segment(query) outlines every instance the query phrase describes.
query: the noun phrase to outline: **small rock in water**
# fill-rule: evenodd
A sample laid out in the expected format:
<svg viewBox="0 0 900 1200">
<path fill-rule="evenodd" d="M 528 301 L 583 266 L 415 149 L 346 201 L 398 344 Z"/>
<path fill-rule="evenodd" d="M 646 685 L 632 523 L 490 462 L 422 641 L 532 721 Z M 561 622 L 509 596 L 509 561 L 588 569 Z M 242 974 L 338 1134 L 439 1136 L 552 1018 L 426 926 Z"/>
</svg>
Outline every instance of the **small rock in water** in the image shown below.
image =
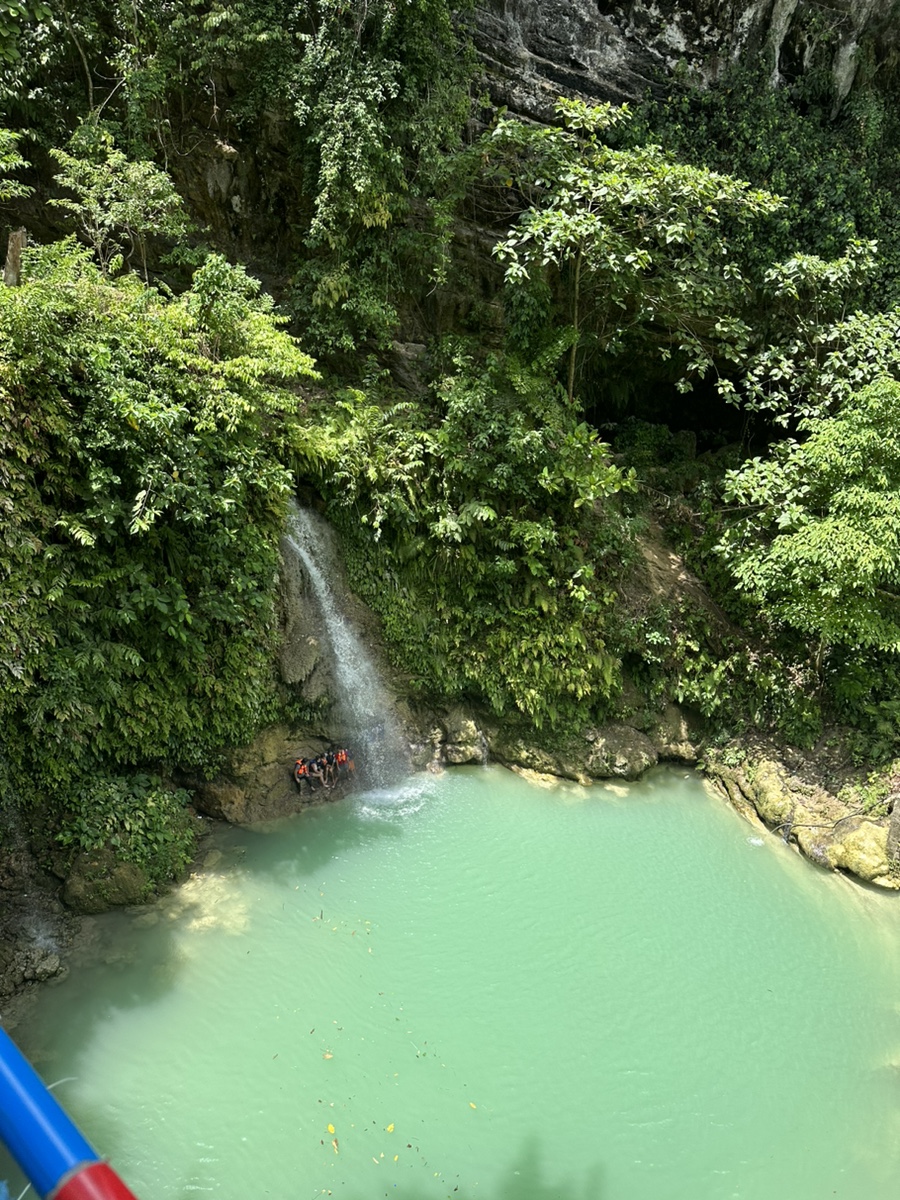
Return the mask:
<svg viewBox="0 0 900 1200">
<path fill-rule="evenodd" d="M 146 927 L 150 927 L 158 923 L 159 919 L 158 913 L 154 911 L 149 911 L 137 917 L 132 922 L 134 926 L 142 928 Z"/>
</svg>

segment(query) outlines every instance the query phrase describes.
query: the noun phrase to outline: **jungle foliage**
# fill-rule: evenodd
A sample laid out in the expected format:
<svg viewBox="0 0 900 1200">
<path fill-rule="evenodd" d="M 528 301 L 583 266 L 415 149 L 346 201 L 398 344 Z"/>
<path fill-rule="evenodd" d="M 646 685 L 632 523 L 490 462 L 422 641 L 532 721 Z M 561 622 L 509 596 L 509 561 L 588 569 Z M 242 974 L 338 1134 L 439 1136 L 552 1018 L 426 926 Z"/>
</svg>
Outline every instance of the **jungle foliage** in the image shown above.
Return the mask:
<svg viewBox="0 0 900 1200">
<path fill-rule="evenodd" d="M 856 754 L 891 757 L 900 727 L 894 695 L 900 662 L 892 639 L 894 555 L 889 495 L 896 387 L 900 380 L 896 184 L 900 144 L 895 107 L 867 75 L 866 51 L 860 50 L 863 64 L 855 90 L 836 115 L 828 79 L 815 72 L 791 86 L 770 87 L 763 65 L 733 68 L 719 84 L 704 91 L 675 86 L 666 100 L 648 102 L 622 135 L 622 145 L 650 136 L 682 159 L 734 172 L 783 196 L 783 205 L 761 221 L 736 232 L 732 248 L 745 274 L 754 280 L 753 337 L 744 356 L 718 385 L 725 396 L 768 428 L 764 448 L 744 462 L 696 472 L 663 468 L 675 487 L 656 481 L 674 500 L 664 521 L 756 657 L 771 650 L 783 665 L 780 682 L 773 676 L 765 688 L 771 699 L 784 699 L 776 725 L 797 741 L 811 742 L 823 720 L 849 722 Z M 736 680 L 735 696 L 748 690 Z"/>
<path fill-rule="evenodd" d="M 768 222 L 748 230 L 737 240 L 742 262 L 765 270 L 771 262 L 790 259 L 800 251 L 827 260 L 839 258 L 854 239 L 879 243 L 876 270 L 869 276 L 863 296 L 849 293 L 850 302 L 861 299 L 867 308 L 890 307 L 900 299 L 896 174 L 900 144 L 900 127 L 895 102 L 878 88 L 865 46 L 858 49 L 861 65 L 854 90 L 835 115 L 833 85 L 827 74 L 817 70 L 790 85 L 773 86 L 770 63 L 750 61 L 731 67 L 715 86 L 702 90 L 674 79 L 668 97 L 647 101 L 622 133 L 624 144 L 654 140 L 683 160 L 733 174 L 784 197 L 784 203 Z"/>
<path fill-rule="evenodd" d="M 900 649 L 900 384 L 884 378 L 851 396 L 833 416 L 801 421 L 798 431 L 804 440 L 793 438 L 774 445 L 765 459 L 755 458 L 726 475 L 724 498 L 736 505 L 740 516 L 731 523 L 718 549 L 733 571 L 738 588 L 752 598 L 769 619 L 790 626 L 814 642 L 819 661 L 832 646 L 877 650 L 896 656 Z"/>
<path fill-rule="evenodd" d="M 188 807 L 190 793 L 182 788 L 166 787 L 159 776 L 137 772 L 129 776 L 94 775 L 67 791 L 63 817 L 55 840 L 72 855 L 110 848 L 119 860 L 136 864 L 143 869 L 152 885 L 159 885 L 179 875 L 190 862 L 195 848 L 195 819 Z"/>
<path fill-rule="evenodd" d="M 257 208 L 275 222 L 291 257 L 290 312 L 312 353 L 355 353 L 361 342 L 388 345 L 398 322 L 398 302 L 406 289 L 423 287 L 446 270 L 449 224 L 460 189 L 458 150 L 469 109 L 469 87 L 474 68 L 465 22 L 467 3 L 452 6 L 445 0 L 210 0 L 151 0 L 138 6 L 119 0 L 87 0 L 78 6 L 22 5 L 17 59 L 0 68 L 0 123 L 26 132 L 43 149 L 56 152 L 79 122 L 106 122 L 129 161 L 154 158 L 169 168 L 199 149 L 215 146 L 256 156 L 261 169 L 273 167 Z"/>
<path fill-rule="evenodd" d="M 312 374 L 312 362 L 283 330 L 256 282 L 215 255 L 195 274 L 192 287 L 177 299 L 127 273 L 113 280 L 102 272 L 88 251 L 69 240 L 28 251 L 21 286 L 0 289 L 0 733 L 17 791 L 26 798 L 37 787 L 65 793 L 106 770 L 156 763 L 203 768 L 224 746 L 244 744 L 279 708 L 272 663 L 277 544 L 293 482 L 289 464 L 305 443 L 294 385 Z"/>
<path fill-rule="evenodd" d="M 611 501 L 632 479 L 609 459 L 608 449 L 585 423 L 542 363 L 522 363 L 509 353 L 478 359 L 464 343 L 446 347 L 434 385 L 424 403 L 383 404 L 377 389 L 346 391 L 332 410 L 322 412 L 333 457 L 321 474 L 320 485 L 351 548 L 350 565 L 357 589 L 381 615 L 396 660 L 424 696 L 487 703 L 495 713 L 523 713 L 538 727 L 604 710 L 620 685 L 616 661 L 605 643 L 605 615 L 615 596 L 612 580 L 629 552 L 627 535 Z"/>
<path fill-rule="evenodd" d="M 734 230 L 780 208 L 780 198 L 726 175 L 683 163 L 654 144 L 618 149 L 608 145 L 609 136 L 631 118 L 627 106 L 589 106 L 580 101 L 562 100 L 557 103 L 558 125 L 536 130 L 509 118 L 499 120 L 482 151 L 493 171 L 515 183 L 525 207 L 509 233 L 498 241 L 493 252 L 504 262 L 507 285 L 520 286 L 554 269 L 564 292 L 571 333 L 567 378 L 568 398 L 573 401 L 578 351 L 590 349 L 601 358 L 646 354 L 679 361 L 678 390 L 690 390 L 692 378 L 703 377 L 715 362 L 737 361 L 750 342 L 751 332 L 743 318 L 749 286 L 729 244 Z"/>
<path fill-rule="evenodd" d="M 273 670 L 278 535 L 295 485 L 315 486 L 342 532 L 355 587 L 381 616 L 391 654 L 421 697 L 465 702 L 555 730 L 675 698 L 720 724 L 757 722 L 808 744 L 835 714 L 887 753 L 900 735 L 900 612 L 896 611 L 900 387 L 896 113 L 873 86 L 861 86 L 836 119 L 822 96 L 769 86 L 743 67 L 704 92 L 680 89 L 635 111 L 561 101 L 556 125 L 531 126 L 502 115 L 478 140 L 464 146 L 473 67 L 464 20 L 443 0 L 154 0 L 43 4 L 14 0 L 0 28 L 0 196 L 5 215 L 37 184 L 74 237 L 27 251 L 21 286 L 0 289 L 0 722 L 2 786 L 27 801 L 42 792 L 68 803 L 59 834 L 74 849 L 116 836 L 136 862 L 153 839 L 176 863 L 183 797 L 164 784 L 171 766 L 201 770 L 285 710 Z M 260 209 L 290 249 L 279 279 L 295 342 L 254 278 L 201 247 L 167 170 L 213 143 L 235 155 L 252 145 Z M 714 602 L 654 601 L 639 589 L 640 544 L 658 521 L 676 539 Z M 678 399 L 694 389 L 756 421 L 757 447 L 693 453 Z M 452 234 L 462 208 L 488 214 L 497 294 L 477 295 Z M 413 311 L 416 336 L 429 339 L 403 388 L 378 363 Z M 666 425 L 631 437 L 613 393 L 623 378 L 636 415 L 656 391 L 673 398 Z M 194 271 L 178 294 L 151 280 L 172 248 Z M 461 315 L 453 338 L 428 323 L 431 291 Z M 331 370 L 311 396 L 300 391 L 314 376 L 312 353 Z"/>
</svg>

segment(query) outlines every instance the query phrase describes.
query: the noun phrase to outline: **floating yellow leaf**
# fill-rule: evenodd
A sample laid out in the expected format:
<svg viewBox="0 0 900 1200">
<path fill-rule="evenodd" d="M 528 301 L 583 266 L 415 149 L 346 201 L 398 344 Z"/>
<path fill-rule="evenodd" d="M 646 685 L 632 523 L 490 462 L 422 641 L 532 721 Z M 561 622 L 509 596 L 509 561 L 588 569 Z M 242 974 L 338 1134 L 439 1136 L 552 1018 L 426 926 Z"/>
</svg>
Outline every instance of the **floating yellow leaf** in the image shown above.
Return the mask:
<svg viewBox="0 0 900 1200">
<path fill-rule="evenodd" d="M 393 1161 L 396 1162 L 398 1161 L 399 1157 L 399 1155 L 395 1155 Z"/>
<path fill-rule="evenodd" d="M 394 1131 L 395 1126 L 393 1122 L 386 1127 L 386 1131 L 390 1133 Z"/>
<path fill-rule="evenodd" d="M 334 1134 L 335 1132 L 335 1128 L 333 1124 L 328 1124 L 327 1129 L 327 1130 L 330 1134 Z"/>
<path fill-rule="evenodd" d="M 472 1103 L 474 1102 L 469 1102 L 469 1104 L 470 1108 L 475 1109 L 477 1108 L 476 1104 Z"/>
<path fill-rule="evenodd" d="M 330 1052 L 326 1052 L 322 1055 L 324 1059 L 329 1059 L 333 1058 L 333 1054 Z"/>
</svg>

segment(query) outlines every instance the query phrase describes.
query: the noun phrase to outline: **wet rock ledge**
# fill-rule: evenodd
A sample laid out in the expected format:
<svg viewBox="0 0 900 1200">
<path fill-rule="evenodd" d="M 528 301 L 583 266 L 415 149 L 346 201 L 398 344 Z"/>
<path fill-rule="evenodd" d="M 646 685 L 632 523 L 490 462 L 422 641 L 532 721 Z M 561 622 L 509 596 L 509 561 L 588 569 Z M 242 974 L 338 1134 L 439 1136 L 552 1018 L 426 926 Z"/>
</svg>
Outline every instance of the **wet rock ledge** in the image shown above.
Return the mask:
<svg viewBox="0 0 900 1200">
<path fill-rule="evenodd" d="M 65 958 L 79 927 L 78 919 L 65 909 L 58 896 L 59 882 L 40 868 L 21 834 L 16 831 L 7 831 L 0 864 L 0 1016 L 5 1027 L 10 1026 L 11 997 L 40 983 L 61 981 L 68 974 Z"/>
<path fill-rule="evenodd" d="M 834 794 L 817 776 L 812 764 L 797 757 L 789 766 L 782 752 L 771 746 L 759 744 L 748 747 L 733 746 L 707 753 L 703 766 L 707 775 L 739 811 L 762 822 L 798 848 L 809 860 L 830 870 L 844 872 L 870 884 L 894 890 L 900 889 L 900 791 L 889 792 L 880 803 L 861 802 L 859 795 Z"/>
<path fill-rule="evenodd" d="M 616 723 L 586 729 L 543 745 L 537 741 L 533 730 L 458 707 L 440 712 L 413 712 L 404 704 L 396 705 L 396 725 L 406 731 L 411 769 L 436 771 L 451 766 L 493 761 L 508 767 L 590 784 L 595 779 L 635 780 L 660 761 L 674 761 L 692 765 L 698 761 L 702 739 L 699 727 L 675 705 L 634 724 Z M 326 798 L 320 791 L 300 793 L 291 779 L 291 767 L 296 756 L 317 754 L 339 739 L 339 730 L 279 725 L 263 731 L 250 746 L 234 754 L 219 776 L 212 780 L 184 779 L 180 781 L 193 790 L 195 809 L 207 816 L 237 824 L 248 824 L 282 818 Z M 327 798 L 340 797 L 344 785 L 340 784 Z"/>
</svg>

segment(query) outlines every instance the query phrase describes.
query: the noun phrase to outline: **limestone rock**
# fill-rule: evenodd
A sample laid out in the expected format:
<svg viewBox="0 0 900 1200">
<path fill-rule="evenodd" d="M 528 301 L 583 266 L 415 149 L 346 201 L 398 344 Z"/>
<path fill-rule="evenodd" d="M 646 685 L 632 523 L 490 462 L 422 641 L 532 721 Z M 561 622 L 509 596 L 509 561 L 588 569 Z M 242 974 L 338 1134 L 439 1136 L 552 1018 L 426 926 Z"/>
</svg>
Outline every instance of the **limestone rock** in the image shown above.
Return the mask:
<svg viewBox="0 0 900 1200">
<path fill-rule="evenodd" d="M 426 736 L 410 743 L 410 765 L 412 770 L 440 769 L 441 761 L 441 749 L 443 742 L 443 731 L 439 726 L 435 726 L 428 732 Z"/>
<path fill-rule="evenodd" d="M 286 539 L 282 539 L 279 581 L 282 621 L 279 655 L 279 667 L 282 678 L 286 684 L 302 684 L 304 696 L 310 701 L 314 701 L 329 693 L 329 672 L 322 650 L 326 640 L 319 609 L 310 595 L 296 555 L 292 552 Z"/>
<path fill-rule="evenodd" d="M 52 952 L 38 952 L 32 965 L 26 969 L 24 973 L 26 979 L 38 982 L 44 982 L 60 974 L 62 967 L 59 955 Z"/>
<path fill-rule="evenodd" d="M 695 732 L 686 713 L 676 705 L 670 703 L 661 715 L 652 722 L 646 732 L 656 749 L 659 759 L 694 764 L 699 760 L 699 738 Z"/>
<path fill-rule="evenodd" d="M 900 862 L 890 856 L 890 829 L 884 821 L 848 812 L 848 804 L 817 783 L 803 777 L 801 761 L 799 776 L 771 755 L 772 746 L 746 755 L 736 746 L 720 754 L 710 754 L 705 765 L 707 772 L 725 791 L 739 811 L 744 811 L 748 801 L 769 826 L 779 829 L 785 837 L 795 841 L 806 858 L 828 869 L 845 871 L 866 882 L 892 889 L 900 889 Z"/>
<path fill-rule="evenodd" d="M 246 805 L 246 793 L 239 785 L 222 780 L 210 782 L 201 782 L 194 787 L 194 805 L 205 815 L 237 824 L 242 823 Z"/>
<path fill-rule="evenodd" d="M 583 765 L 561 752 L 554 752 L 538 746 L 522 736 L 501 728 L 490 739 L 490 751 L 505 766 L 522 768 L 527 771 L 542 775 L 552 775 L 558 777 L 571 779 L 583 783 L 589 783 L 590 779 L 585 770 Z"/>
<path fill-rule="evenodd" d="M 891 813 L 886 842 L 886 852 L 889 860 L 900 867 L 900 793 L 895 793 L 888 797 L 888 803 Z"/>
<path fill-rule="evenodd" d="M 460 709 L 453 709 L 444 719 L 442 723 L 443 740 L 442 757 L 448 763 L 455 765 L 483 761 L 485 756 L 485 741 L 482 733 L 473 719 Z"/>
<path fill-rule="evenodd" d="M 490 751 L 499 761 L 510 767 L 517 767 L 541 775 L 550 775 L 588 784 L 594 779 L 637 779 L 648 769 L 656 765 L 658 758 L 657 750 L 646 734 L 626 724 L 611 724 L 606 726 L 586 730 L 580 737 L 572 738 L 551 749 L 537 744 L 526 734 L 501 727 L 490 732 L 489 743 Z"/>
<path fill-rule="evenodd" d="M 317 792 L 299 791 L 292 777 L 293 764 L 298 756 L 313 757 L 327 748 L 328 739 L 311 737 L 308 733 L 300 736 L 286 725 L 277 725 L 262 731 L 251 745 L 235 753 L 226 771 L 212 781 L 187 781 L 194 791 L 194 805 L 201 813 L 236 824 L 246 824 L 277 819 L 292 814 L 323 797 Z"/>
<path fill-rule="evenodd" d="M 680 72 L 702 86 L 716 79 L 730 63 L 762 54 L 774 82 L 816 69 L 831 72 L 839 104 L 850 91 L 860 59 L 860 43 L 865 41 L 877 64 L 889 60 L 899 38 L 892 0 L 873 0 L 849 4 L 844 0 L 636 0 L 628 3 L 600 3 L 596 0 L 482 0 L 475 8 L 474 36 L 494 102 L 535 119 L 548 120 L 559 95 L 576 95 L 595 101 L 635 100 L 666 77 Z"/>
<path fill-rule="evenodd" d="M 802 824 L 793 826 L 791 831 L 804 855 L 813 862 L 822 867 L 833 869 L 834 865 L 831 858 L 831 853 L 833 846 L 833 837 L 830 826 L 822 827 L 817 824 Z"/>
<path fill-rule="evenodd" d="M 887 845 L 888 829 L 864 818 L 853 818 L 842 823 L 835 832 L 833 840 L 828 852 L 828 861 L 832 867 L 845 870 L 865 881 L 896 888 L 900 882 L 894 878 L 888 858 Z"/>
<path fill-rule="evenodd" d="M 659 756 L 653 743 L 645 734 L 630 726 L 622 724 L 613 724 L 597 729 L 588 731 L 585 735 L 591 746 L 586 762 L 586 771 L 593 778 L 618 778 L 628 780 L 635 780 L 651 767 L 656 765 Z"/>
<path fill-rule="evenodd" d="M 760 816 L 771 826 L 778 826 L 791 823 L 795 818 L 796 800 L 788 784 L 786 771 L 781 765 L 774 761 L 763 759 L 755 764 L 752 771 L 748 776 L 751 797 Z"/>
<path fill-rule="evenodd" d="M 444 748 L 444 757 L 447 764 L 458 765 L 482 761 L 482 754 L 479 746 L 468 744 L 447 743 Z"/>
<path fill-rule="evenodd" d="M 63 898 L 68 907 L 80 914 L 99 913 L 113 907 L 141 904 L 153 891 L 152 883 L 144 870 L 135 864 L 119 861 L 110 849 L 102 849 L 97 851 L 78 855 L 70 869 L 64 885 Z"/>
</svg>

